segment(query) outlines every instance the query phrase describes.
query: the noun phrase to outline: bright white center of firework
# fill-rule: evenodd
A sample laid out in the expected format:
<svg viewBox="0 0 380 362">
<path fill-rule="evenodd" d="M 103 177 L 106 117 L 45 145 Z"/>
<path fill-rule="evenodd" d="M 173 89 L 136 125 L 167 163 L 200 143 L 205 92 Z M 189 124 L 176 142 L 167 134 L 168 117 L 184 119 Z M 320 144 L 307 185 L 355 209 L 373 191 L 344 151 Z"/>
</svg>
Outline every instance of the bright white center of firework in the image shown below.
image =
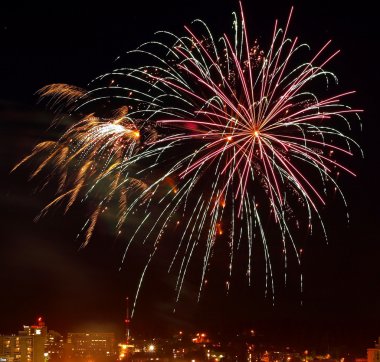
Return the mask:
<svg viewBox="0 0 380 362">
<path fill-rule="evenodd" d="M 253 133 L 254 137 L 258 137 L 259 135 L 259 131 L 255 130 Z"/>
<path fill-rule="evenodd" d="M 110 124 L 103 125 L 98 129 L 98 133 L 102 135 L 112 134 L 117 133 L 122 133 L 127 131 L 131 132 L 131 130 L 126 130 L 125 127 L 119 124 L 110 123 Z"/>
<path fill-rule="evenodd" d="M 139 138 L 140 134 L 138 130 L 126 128 L 125 126 L 116 123 L 110 123 L 101 126 L 97 128 L 96 132 L 97 136 L 108 136 L 120 134 L 120 135 L 125 134 L 130 136 L 134 138 Z"/>
</svg>

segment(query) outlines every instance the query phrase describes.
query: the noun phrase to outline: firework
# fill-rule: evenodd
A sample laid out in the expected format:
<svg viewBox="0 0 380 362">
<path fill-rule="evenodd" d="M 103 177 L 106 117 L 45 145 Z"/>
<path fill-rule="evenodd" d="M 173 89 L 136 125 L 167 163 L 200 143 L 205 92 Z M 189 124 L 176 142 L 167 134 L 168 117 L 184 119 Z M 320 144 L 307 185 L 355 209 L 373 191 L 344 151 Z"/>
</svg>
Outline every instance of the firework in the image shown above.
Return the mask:
<svg viewBox="0 0 380 362">
<path fill-rule="evenodd" d="M 50 105 L 57 110 L 68 109 L 70 114 L 78 114 L 92 110 L 67 130 L 59 141 L 41 143 L 22 163 L 48 149 L 48 153 L 31 177 L 35 176 L 51 162 L 59 175 L 58 197 L 44 209 L 43 213 L 62 199 L 67 199 L 66 212 L 82 193 L 87 199 L 99 185 L 109 185 L 85 225 L 87 232 L 84 244 L 89 241 L 100 213 L 117 192 L 125 196 L 125 187 L 138 189 L 128 203 L 123 199 L 116 217 L 118 228 L 127 223 L 130 215 L 138 215 L 140 221 L 127 238 L 123 261 L 133 243 L 142 242 L 152 246 L 137 289 L 135 304 L 146 272 L 166 233 L 172 233 L 178 238 L 169 269 L 177 271 L 177 301 L 180 295 L 190 263 L 198 249 L 203 254 L 203 265 L 200 271 L 199 296 L 207 281 L 207 275 L 215 247 L 220 241 L 228 247 L 227 275 L 225 285 L 229 289 L 238 253 L 243 249 L 246 254 L 246 273 L 251 284 L 254 256 L 260 249 L 265 259 L 266 291 L 274 298 L 274 273 L 271 260 L 272 238 L 280 244 L 284 266 L 284 279 L 286 284 L 288 255 L 291 250 L 300 265 L 302 251 L 295 238 L 296 231 L 303 228 L 310 234 L 315 219 L 326 236 L 320 209 L 328 201 L 329 188 L 346 200 L 335 179 L 341 171 L 355 175 L 339 161 L 344 156 L 353 156 L 352 148 L 359 146 L 345 133 L 350 127 L 350 115 L 358 116 L 360 110 L 351 108 L 340 101 L 355 92 L 343 92 L 332 95 L 320 89 L 323 84 L 332 88 L 337 81 L 336 75 L 324 69 L 339 52 L 330 50 L 330 40 L 311 56 L 309 47 L 288 35 L 292 11 L 283 30 L 275 23 L 271 43 L 266 47 L 249 40 L 243 10 L 240 4 L 240 14 L 234 14 L 234 30 L 232 36 L 224 35 L 217 40 L 203 21 L 195 20 L 193 28 L 185 27 L 186 35 L 179 37 L 168 32 L 158 32 L 164 39 L 146 43 L 127 55 L 146 61 L 145 65 L 135 68 L 119 68 L 94 80 L 89 91 L 66 85 L 54 85 L 41 90 L 41 96 L 50 97 Z M 110 118 L 95 116 L 99 108 L 110 107 L 110 103 L 118 104 L 116 113 Z M 270 233 L 266 224 L 271 219 Z"/>
<path fill-rule="evenodd" d="M 131 172 L 122 174 L 118 170 L 118 166 L 135 154 L 140 146 L 140 131 L 134 121 L 127 116 L 128 106 L 115 109 L 111 118 L 98 117 L 93 114 L 87 115 L 74 122 L 64 133 L 58 141 L 47 141 L 39 143 L 30 154 L 22 160 L 14 167 L 13 171 L 28 161 L 37 158 L 41 161 L 31 175 L 30 180 L 45 172 L 47 174 L 43 186 L 58 180 L 56 196 L 40 213 L 36 219 L 47 213 L 50 208 L 59 203 L 65 203 L 65 213 L 71 208 L 76 201 L 91 199 L 93 207 L 78 237 L 84 234 L 83 248 L 88 244 L 100 215 L 105 212 L 113 201 L 117 202 L 119 216 L 126 209 L 128 197 L 145 190 L 147 186 L 145 182 L 133 176 Z M 57 112 L 56 121 L 74 117 L 74 114 L 64 114 L 65 110 L 74 112 L 80 100 L 87 100 L 88 96 L 85 90 L 70 85 L 60 84 L 54 84 L 45 87 L 39 92 L 42 98 L 48 98 L 48 105 Z M 123 223 L 123 217 L 119 217 L 117 230 L 120 234 Z"/>
<path fill-rule="evenodd" d="M 175 154 L 176 158 L 164 176 L 175 176 L 178 182 L 162 199 L 166 207 L 144 240 L 150 239 L 155 231 L 153 255 L 164 232 L 174 221 L 176 215 L 182 215 L 182 227 L 178 244 L 170 268 L 178 267 L 177 292 L 178 300 L 188 267 L 196 249 L 202 248 L 204 254 L 199 293 L 207 281 L 206 276 L 216 243 L 221 238 L 227 243 L 229 250 L 228 274 L 225 285 L 229 289 L 235 256 L 243 241 L 248 243 L 247 273 L 250 284 L 253 270 L 253 253 L 256 241 L 261 240 L 266 267 L 266 287 L 274 298 L 273 272 L 270 247 L 264 221 L 271 218 L 278 231 L 270 234 L 282 243 L 285 284 L 288 253 L 291 249 L 300 264 L 302 249 L 297 244 L 293 234 L 304 225 L 308 232 L 312 232 L 313 220 L 317 220 L 325 237 L 326 233 L 319 209 L 326 204 L 330 187 L 346 201 L 335 179 L 341 171 L 355 175 L 338 160 L 345 156 L 352 156 L 352 146 L 359 148 L 343 129 L 350 130 L 349 115 L 357 116 L 359 111 L 346 105 L 340 101 L 355 92 L 351 91 L 325 96 L 326 92 L 319 90 L 321 83 L 331 87 L 337 82 L 336 76 L 324 68 L 340 51 L 330 51 L 330 40 L 311 56 L 309 46 L 287 36 L 293 9 L 283 30 L 275 23 L 272 41 L 267 49 L 249 40 L 242 7 L 239 15 L 234 14 L 234 34 L 216 39 L 203 21 L 197 19 L 193 24 L 199 31 L 186 27 L 186 35 L 180 37 L 167 32 L 159 32 L 166 40 L 147 43 L 130 53 L 151 57 L 156 63 L 133 70 L 127 68 L 116 71 L 134 75 L 146 84 L 151 84 L 150 94 L 154 94 L 154 103 L 146 108 L 147 116 L 159 125 L 164 136 L 156 141 L 155 146 L 161 150 L 160 158 L 166 160 Z M 299 281 L 302 289 L 302 273 Z"/>
</svg>

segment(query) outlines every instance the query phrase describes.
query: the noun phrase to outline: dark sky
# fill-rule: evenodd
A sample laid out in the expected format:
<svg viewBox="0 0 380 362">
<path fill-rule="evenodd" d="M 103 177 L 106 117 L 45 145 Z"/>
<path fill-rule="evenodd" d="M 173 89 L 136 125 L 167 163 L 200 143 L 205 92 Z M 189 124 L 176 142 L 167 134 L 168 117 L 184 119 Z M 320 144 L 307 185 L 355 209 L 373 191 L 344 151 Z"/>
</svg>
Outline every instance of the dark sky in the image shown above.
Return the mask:
<svg viewBox="0 0 380 362">
<path fill-rule="evenodd" d="M 28 181 L 29 170 L 25 168 L 11 175 L 11 167 L 32 149 L 37 142 L 51 138 L 49 127 L 51 115 L 38 104 L 34 92 L 44 85 L 52 83 L 66 83 L 84 86 L 94 77 L 112 69 L 115 57 L 152 38 L 156 30 L 168 30 L 178 33 L 196 17 L 203 19 L 218 33 L 230 30 L 232 9 L 237 9 L 236 1 L 196 0 L 162 0 L 153 2 L 142 0 L 131 2 L 104 1 L 96 5 L 83 2 L 52 2 L 48 5 L 39 1 L 0 5 L 0 152 L 1 156 L 0 207 L 1 217 L 0 240 L 0 333 L 16 332 L 23 324 L 31 323 L 37 315 L 44 315 L 49 328 L 64 332 L 93 328 L 116 331 L 119 335 L 123 332 L 124 297 L 133 295 L 143 262 L 138 250 L 126 268 L 119 271 L 122 243 L 115 241 L 109 221 L 102 221 L 89 248 L 78 251 L 79 243 L 74 239 L 80 226 L 83 210 L 78 207 L 64 216 L 63 210 L 57 209 L 38 222 L 32 220 L 51 199 L 53 190 L 48 188 L 39 194 L 35 192 L 37 184 Z M 316 234 L 306 242 L 303 269 L 305 288 L 302 297 L 292 283 L 287 289 L 280 288 L 275 305 L 264 299 L 262 287 L 247 288 L 243 277 L 232 287 L 230 296 L 226 297 L 223 288 L 210 287 L 200 302 L 196 302 L 197 289 L 196 280 L 187 281 L 183 299 L 173 315 L 173 276 L 164 273 L 165 249 L 153 266 L 154 273 L 147 277 L 133 323 L 136 332 L 148 334 L 170 333 L 179 328 L 208 328 L 215 332 L 254 327 L 269 340 L 281 343 L 324 348 L 335 345 L 345 345 L 362 355 L 380 333 L 380 294 L 379 271 L 380 247 L 378 234 L 379 214 L 378 122 L 379 48 L 379 34 L 375 8 L 368 0 L 353 2 L 324 0 L 311 3 L 300 1 L 262 2 L 245 0 L 245 8 L 249 32 L 264 38 L 270 36 L 276 17 L 284 24 L 291 5 L 296 5 L 290 32 L 317 49 L 329 38 L 341 53 L 331 65 L 344 89 L 355 89 L 359 93 L 350 99 L 355 107 L 364 108 L 362 133 L 354 127 L 353 136 L 362 146 L 366 157 L 348 162 L 359 176 L 342 178 L 340 182 L 348 201 L 351 218 L 350 226 L 346 224 L 340 203 L 333 200 L 324 214 L 329 236 L 329 246 Z M 218 267 L 217 262 L 213 277 L 217 281 Z"/>
</svg>

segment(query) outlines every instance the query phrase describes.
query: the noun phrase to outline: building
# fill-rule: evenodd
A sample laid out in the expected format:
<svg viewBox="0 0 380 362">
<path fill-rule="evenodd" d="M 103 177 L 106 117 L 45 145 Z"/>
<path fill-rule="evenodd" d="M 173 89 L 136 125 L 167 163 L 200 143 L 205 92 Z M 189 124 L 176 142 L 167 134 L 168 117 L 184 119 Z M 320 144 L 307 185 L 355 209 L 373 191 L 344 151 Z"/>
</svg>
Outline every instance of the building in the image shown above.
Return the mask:
<svg viewBox="0 0 380 362">
<path fill-rule="evenodd" d="M 63 358 L 63 349 L 64 341 L 63 336 L 59 333 L 53 330 L 49 330 L 47 336 L 45 344 L 45 352 L 46 354 L 47 352 L 49 361 L 53 362 L 58 361 Z"/>
<path fill-rule="evenodd" d="M 378 343 L 374 345 L 376 346 L 373 348 L 368 348 L 367 351 L 367 361 L 370 362 L 380 362 L 380 338 L 379 336 Z"/>
<path fill-rule="evenodd" d="M 94 332 L 90 332 L 86 333 L 68 333 L 67 343 L 66 348 L 66 352 L 70 358 L 91 359 L 101 359 L 109 357 L 114 356 L 115 352 L 115 340 L 114 333 Z"/>
<path fill-rule="evenodd" d="M 0 336 L 0 358 L 6 362 L 45 362 L 45 342 L 46 338 L 40 335 L 29 335 L 23 331 L 20 331 L 18 335 L 12 335 Z"/>
<path fill-rule="evenodd" d="M 0 336 L 0 357 L 2 362 L 45 362 L 48 360 L 56 360 L 62 358 L 63 344 L 63 338 L 58 332 L 52 331 L 48 331 L 41 317 L 37 319 L 37 324 L 32 326 L 24 325 L 23 330 L 19 331 L 17 335 L 6 335 Z"/>
<path fill-rule="evenodd" d="M 21 357 L 20 352 L 20 348 L 19 337 L 15 335 L 8 335 L 6 336 L 0 335 L 0 357 L 1 361 L 6 362 L 11 362 L 20 361 Z"/>
</svg>

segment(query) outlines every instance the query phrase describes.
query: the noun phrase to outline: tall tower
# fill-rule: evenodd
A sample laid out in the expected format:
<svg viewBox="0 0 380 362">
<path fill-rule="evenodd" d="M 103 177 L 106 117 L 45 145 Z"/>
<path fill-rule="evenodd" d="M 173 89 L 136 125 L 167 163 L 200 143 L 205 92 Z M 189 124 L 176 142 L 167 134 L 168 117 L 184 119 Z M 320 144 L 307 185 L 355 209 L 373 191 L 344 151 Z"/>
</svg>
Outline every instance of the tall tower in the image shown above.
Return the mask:
<svg viewBox="0 0 380 362">
<path fill-rule="evenodd" d="M 130 320 L 129 303 L 129 299 L 127 296 L 126 301 L 126 314 L 124 322 L 125 322 L 125 340 L 121 343 L 118 344 L 119 354 L 119 361 L 129 361 L 132 353 L 134 352 L 134 345 L 131 344 L 132 340 L 130 333 Z"/>
<path fill-rule="evenodd" d="M 126 301 L 126 319 L 125 317 L 126 333 L 125 335 L 126 339 L 126 343 L 129 344 L 130 338 L 130 323 L 129 306 L 129 299 L 127 296 Z"/>
</svg>

